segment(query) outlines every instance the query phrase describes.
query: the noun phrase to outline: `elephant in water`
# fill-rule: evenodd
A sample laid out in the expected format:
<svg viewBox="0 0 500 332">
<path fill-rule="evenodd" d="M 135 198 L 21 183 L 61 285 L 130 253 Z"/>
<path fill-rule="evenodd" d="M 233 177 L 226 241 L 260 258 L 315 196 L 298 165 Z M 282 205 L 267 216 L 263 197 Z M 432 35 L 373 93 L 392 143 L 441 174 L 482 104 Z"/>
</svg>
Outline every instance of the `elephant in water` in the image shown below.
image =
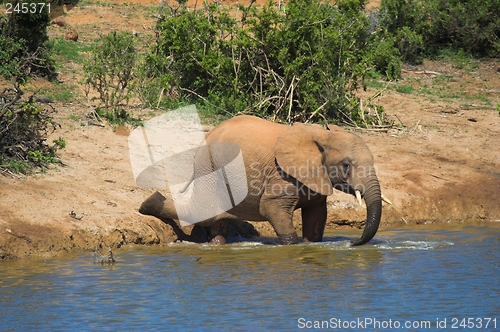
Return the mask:
<svg viewBox="0 0 500 332">
<path fill-rule="evenodd" d="M 231 205 L 212 215 L 207 214 L 195 222 L 201 226 L 210 226 L 210 242 L 224 244 L 229 220 L 269 221 L 276 233 L 281 244 L 296 244 L 299 240 L 292 221 L 294 210 L 301 209 L 303 242 L 317 242 L 322 241 L 327 215 L 327 197 L 337 190 L 355 195 L 361 204 L 362 197 L 366 202 L 367 218 L 363 234 L 351 245 L 361 245 L 371 240 L 378 230 L 382 211 L 382 197 L 372 154 L 361 138 L 338 127 L 329 125 L 327 129 L 320 126 L 297 123 L 291 126 L 270 122 L 256 117 L 243 115 L 228 120 L 213 129 L 206 137 L 206 144 L 195 153 L 192 179 L 183 191 L 189 193 L 182 206 L 182 216 L 188 211 L 202 217 L 205 210 L 221 204 L 213 193 L 222 189 L 229 193 Z M 170 224 L 181 215 L 178 204 L 174 204 L 169 193 L 156 192 L 142 203 L 139 213 L 154 216 Z M 243 171 L 230 173 L 240 177 L 236 182 L 229 179 L 224 169 L 232 160 L 236 160 L 239 154 Z M 220 171 L 219 181 L 204 181 L 205 175 L 215 171 Z M 245 194 L 236 199 L 237 192 Z M 234 183 L 240 183 L 235 188 Z"/>
</svg>

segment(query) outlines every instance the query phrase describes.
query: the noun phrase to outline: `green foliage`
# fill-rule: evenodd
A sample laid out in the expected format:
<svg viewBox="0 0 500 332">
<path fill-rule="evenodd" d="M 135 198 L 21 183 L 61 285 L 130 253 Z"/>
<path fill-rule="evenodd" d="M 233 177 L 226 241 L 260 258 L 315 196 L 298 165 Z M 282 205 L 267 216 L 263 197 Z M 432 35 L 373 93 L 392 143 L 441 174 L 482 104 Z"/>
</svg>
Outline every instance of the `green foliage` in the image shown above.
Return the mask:
<svg viewBox="0 0 500 332">
<path fill-rule="evenodd" d="M 471 1 L 451 0 L 382 0 L 380 12 L 383 16 L 382 25 L 386 27 L 388 32 L 397 38 L 397 43 L 404 58 L 409 61 L 414 61 L 420 58 L 420 50 L 422 47 L 427 55 L 435 55 L 444 48 L 450 48 L 456 51 L 462 50 L 478 56 L 500 56 L 500 0 L 475 0 Z M 401 41 L 403 35 L 405 42 Z M 401 51 L 406 48 L 407 52 Z"/>
<path fill-rule="evenodd" d="M 361 107 L 352 113 L 352 119 L 358 124 L 365 127 L 374 126 L 379 126 L 377 125 L 388 123 L 388 122 L 385 118 L 385 111 L 382 106 L 369 103 L 366 107 Z"/>
<path fill-rule="evenodd" d="M 462 49 L 472 53 L 484 56 L 500 55 L 500 0 L 490 0 L 486 1 L 480 0 L 471 1 L 449 0 L 445 2 L 437 1 L 431 8 L 435 17 L 435 21 L 431 26 L 430 35 L 427 42 L 431 45 L 448 45 L 453 48 L 458 50 Z"/>
<path fill-rule="evenodd" d="M 400 62 L 396 51 L 389 41 L 378 47 L 374 53 L 369 40 L 382 39 L 377 32 L 367 35 L 368 20 L 364 12 L 365 1 L 355 0 L 344 0 L 334 5 L 316 0 L 290 0 L 285 7 L 286 15 L 271 1 L 258 9 L 252 6 L 253 2 L 247 7 L 238 4 L 238 15 L 230 14 L 230 8 L 205 3 L 202 9 L 188 11 L 183 5 L 157 23 L 158 38 L 153 50 L 146 56 L 143 74 L 145 79 L 141 85 L 141 97 L 152 106 L 173 99 L 200 101 L 221 112 L 236 114 L 240 112 L 252 113 L 286 122 L 328 120 L 353 123 L 356 119 L 352 115 L 359 107 L 359 100 L 354 93 L 367 70 L 375 66 L 386 71 L 391 78 L 400 74 Z M 385 64 L 381 59 L 388 54 L 392 57 Z"/>
<path fill-rule="evenodd" d="M 418 64 L 422 63 L 423 59 L 423 53 L 424 43 L 422 35 L 419 34 L 409 28 L 405 26 L 397 32 L 393 38 L 394 43 L 397 47 L 402 58 L 407 62 L 413 64 Z"/>
<path fill-rule="evenodd" d="M 95 111 L 95 116 L 105 119 L 111 124 L 118 125 L 122 125 L 126 123 L 130 123 L 134 125 L 141 125 L 141 120 L 133 117 L 129 112 L 124 109 L 124 104 L 134 97 L 137 92 L 146 93 L 148 82 L 147 72 L 144 66 L 136 73 L 136 68 L 140 65 L 133 35 L 125 32 L 112 32 L 97 41 L 97 45 L 90 58 L 84 62 L 84 80 L 87 97 L 91 89 L 98 93 L 101 104 Z M 141 84 L 139 90 L 137 84 Z"/>
<path fill-rule="evenodd" d="M 441 59 L 451 64 L 456 68 L 461 69 L 472 70 L 476 70 L 479 66 L 479 61 L 469 52 L 462 50 L 455 51 L 448 48 L 440 50 L 437 54 L 437 58 Z"/>
<path fill-rule="evenodd" d="M 365 78 L 371 76 L 376 72 L 384 75 L 388 79 L 398 79 L 401 75 L 401 68 L 402 64 L 401 53 L 397 46 L 396 42 L 397 38 L 390 34 L 385 26 L 382 25 L 380 11 L 376 10 L 372 10 L 368 12 L 367 16 L 369 23 L 366 29 L 366 33 L 368 36 L 366 40 L 368 52 L 367 51 L 368 61 L 375 67 L 373 68 L 377 71 L 369 70 L 365 73 Z"/>
<path fill-rule="evenodd" d="M 19 40 L 15 40 L 12 38 L 7 37 L 0 33 L 0 74 L 4 77 L 9 78 L 16 74 L 19 63 L 19 54 L 22 54 L 23 46 L 24 41 L 20 39 Z"/>
<path fill-rule="evenodd" d="M 96 117 L 106 119 L 110 124 L 115 125 L 124 125 L 127 123 L 138 126 L 138 125 L 142 125 L 142 120 L 132 117 L 127 111 L 122 108 L 115 108 L 110 110 L 101 108 L 97 108 L 94 112 L 95 112 Z"/>
<path fill-rule="evenodd" d="M 30 11 L 26 13 L 19 11 L 12 10 L 12 13 L 7 17 L 0 17 L 0 59 L 0 74 L 6 78 L 16 77 L 18 82 L 23 82 L 27 79 L 28 75 L 39 74 L 46 76 L 53 76 L 53 60 L 50 55 L 50 45 L 48 42 L 47 27 L 49 23 L 48 9 L 45 5 L 42 10 Z M 27 9 L 32 5 L 38 6 L 39 0 L 27 0 L 23 1 L 13 0 L 11 3 L 14 9 L 17 4 L 25 4 Z"/>
<path fill-rule="evenodd" d="M 43 106 L 36 103 L 34 94 L 27 99 L 22 99 L 23 94 L 22 87 L 32 75 L 42 75 L 53 78 L 54 62 L 50 54 L 51 49 L 46 29 L 49 23 L 48 7 L 44 5 L 42 11 L 39 0 L 30 0 L 20 1 L 14 0 L 9 3 L 12 13 L 7 17 L 0 16 L 0 75 L 12 81 L 12 85 L 0 90 L 0 171 L 29 174 L 36 167 L 44 169 L 49 163 L 60 162 L 56 154 L 56 150 L 63 147 L 64 139 L 59 139 L 50 147 L 46 142 L 46 138 L 50 129 L 55 130 L 58 124 L 52 120 L 52 115 L 56 110 L 49 105 Z"/>
<path fill-rule="evenodd" d="M 414 89 L 413 86 L 409 85 L 399 85 L 396 87 L 396 91 L 400 93 L 406 94 L 410 94 L 412 93 Z"/>
<path fill-rule="evenodd" d="M 90 58 L 84 62 L 84 80 L 87 97 L 91 89 L 95 90 L 99 94 L 99 98 L 104 108 L 111 108 L 114 110 L 119 110 L 121 105 L 132 97 L 132 91 L 134 88 L 134 80 L 135 75 L 134 70 L 137 60 L 137 55 L 132 34 L 124 32 L 112 32 L 98 41 L 97 45 Z"/>
<path fill-rule="evenodd" d="M 75 87 L 68 87 L 67 85 L 61 84 L 55 85 L 58 89 L 51 93 L 45 95 L 48 97 L 56 101 L 65 102 L 70 102 L 74 101 L 74 98 L 73 93 L 70 89 Z"/>
<path fill-rule="evenodd" d="M 90 44 L 76 43 L 72 41 L 68 41 L 61 37 L 54 39 L 52 45 L 52 50 L 54 54 L 57 58 L 58 62 L 65 63 L 71 62 L 76 63 L 82 63 L 83 61 L 82 52 L 87 52 L 91 51 L 95 49 L 95 44 Z"/>
<path fill-rule="evenodd" d="M 379 73 L 383 73 L 386 78 L 390 80 L 400 78 L 401 76 L 401 72 L 402 62 L 400 52 L 394 45 L 395 38 L 384 38 L 379 40 L 371 42 L 371 51 L 367 53 L 370 61 Z"/>
<path fill-rule="evenodd" d="M 66 103 L 75 101 L 75 95 L 74 97 L 75 92 L 78 92 L 78 86 L 69 84 L 66 82 L 62 83 L 57 81 L 52 84 L 48 86 L 39 89 L 37 93 L 38 96 L 42 96 L 47 98 L 53 101 L 66 102 Z"/>
<path fill-rule="evenodd" d="M 58 125 L 52 118 L 52 114 L 56 111 L 51 107 L 45 108 L 34 101 L 34 96 L 32 96 L 25 101 L 20 100 L 20 89 L 16 86 L 16 90 L 12 89 L 4 89 L 0 96 L 6 102 L 0 109 L 0 171 L 8 170 L 12 172 L 28 174 L 36 167 L 44 169 L 51 163 L 61 163 L 56 154 L 57 150 L 66 147 L 66 141 L 62 138 L 56 139 L 51 146 L 46 143 L 46 138 L 50 130 L 54 131 Z"/>
<path fill-rule="evenodd" d="M 0 173 L 2 173 L 7 170 L 16 174 L 29 174 L 32 170 L 32 168 L 29 162 L 24 160 L 16 160 L 5 158 L 5 156 L 1 155 L 0 156 Z"/>
<path fill-rule="evenodd" d="M 56 146 L 62 149 L 66 148 L 67 142 L 64 138 L 60 137 L 58 139 L 54 139 L 53 142 Z"/>
</svg>

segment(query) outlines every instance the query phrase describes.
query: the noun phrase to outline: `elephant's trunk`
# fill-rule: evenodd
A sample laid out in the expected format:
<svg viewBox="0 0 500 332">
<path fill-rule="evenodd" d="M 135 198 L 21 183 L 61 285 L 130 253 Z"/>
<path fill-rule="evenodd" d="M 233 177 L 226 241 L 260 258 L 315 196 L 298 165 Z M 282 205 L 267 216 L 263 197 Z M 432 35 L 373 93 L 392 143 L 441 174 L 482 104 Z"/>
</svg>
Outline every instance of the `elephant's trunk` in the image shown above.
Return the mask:
<svg viewBox="0 0 500 332">
<path fill-rule="evenodd" d="M 364 198 L 367 208 L 367 217 L 365 227 L 362 236 L 358 240 L 352 241 L 352 246 L 356 246 L 364 244 L 371 240 L 375 235 L 378 229 L 380 222 L 382 211 L 382 201 L 380 187 L 378 180 L 376 175 L 370 175 L 364 182 L 365 189 L 364 194 Z"/>
</svg>

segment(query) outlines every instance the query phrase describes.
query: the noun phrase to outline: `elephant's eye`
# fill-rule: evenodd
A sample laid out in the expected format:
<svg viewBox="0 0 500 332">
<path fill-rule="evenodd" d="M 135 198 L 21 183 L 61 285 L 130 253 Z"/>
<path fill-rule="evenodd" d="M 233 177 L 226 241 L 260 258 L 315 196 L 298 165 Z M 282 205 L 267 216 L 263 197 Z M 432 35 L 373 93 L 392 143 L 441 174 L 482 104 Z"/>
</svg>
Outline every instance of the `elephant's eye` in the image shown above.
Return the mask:
<svg viewBox="0 0 500 332">
<path fill-rule="evenodd" d="M 343 165 L 344 169 L 344 173 L 346 177 L 349 175 L 350 169 L 350 165 L 349 163 L 345 163 L 344 161 Z"/>
</svg>

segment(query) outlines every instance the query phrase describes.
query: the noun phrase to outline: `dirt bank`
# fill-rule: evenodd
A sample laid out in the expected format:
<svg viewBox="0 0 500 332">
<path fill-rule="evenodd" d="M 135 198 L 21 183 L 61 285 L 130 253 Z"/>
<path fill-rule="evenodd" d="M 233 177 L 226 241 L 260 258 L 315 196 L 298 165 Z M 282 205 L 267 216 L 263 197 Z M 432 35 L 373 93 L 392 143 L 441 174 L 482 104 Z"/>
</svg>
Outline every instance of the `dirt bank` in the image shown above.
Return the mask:
<svg viewBox="0 0 500 332">
<path fill-rule="evenodd" d="M 383 193 L 393 202 L 393 206 L 384 205 L 382 226 L 411 223 L 454 222 L 469 220 L 500 221 L 500 116 L 496 108 L 500 101 L 500 61 L 472 61 L 471 65 L 459 66 L 453 63 L 428 61 L 418 67 L 406 68 L 402 80 L 395 82 L 373 82 L 361 96 L 364 100 L 381 91 L 378 103 L 384 107 L 388 116 L 397 126 L 386 131 L 358 131 L 373 152 Z M 122 127 L 115 131 L 108 125 L 101 127 L 87 121 L 86 115 L 93 110 L 92 106 L 76 97 L 73 103 L 54 103 L 62 129 L 54 133 L 54 137 L 62 136 L 69 142 L 60 155 L 66 166 L 58 166 L 44 173 L 20 179 L 0 175 L 0 259 L 39 256 L 52 256 L 62 252 L 82 250 L 93 250 L 97 247 L 115 248 L 127 243 L 150 244 L 162 244 L 174 241 L 176 236 L 171 227 L 153 218 L 140 215 L 137 211 L 140 204 L 151 192 L 137 187 L 132 176 L 127 144 L 128 129 Z M 352 197 L 342 194 L 336 194 L 330 197 L 328 228 L 361 227 L 365 217 L 365 209 L 357 205 Z M 133 28 L 135 23 L 137 31 L 147 31 L 144 26 L 149 21 L 123 14 L 118 7 L 100 7 L 100 24 L 106 29 Z M 88 6 L 69 11 L 65 18 L 80 34 L 80 42 L 94 38 L 96 24 L 86 20 L 95 8 Z M 275 236 L 266 222 L 254 226 L 263 235 Z M 60 74 L 64 82 L 74 81 L 75 72 L 64 71 Z M 55 36 L 64 32 L 52 26 L 50 33 Z M 36 82 L 36 88 L 45 83 Z"/>
</svg>

